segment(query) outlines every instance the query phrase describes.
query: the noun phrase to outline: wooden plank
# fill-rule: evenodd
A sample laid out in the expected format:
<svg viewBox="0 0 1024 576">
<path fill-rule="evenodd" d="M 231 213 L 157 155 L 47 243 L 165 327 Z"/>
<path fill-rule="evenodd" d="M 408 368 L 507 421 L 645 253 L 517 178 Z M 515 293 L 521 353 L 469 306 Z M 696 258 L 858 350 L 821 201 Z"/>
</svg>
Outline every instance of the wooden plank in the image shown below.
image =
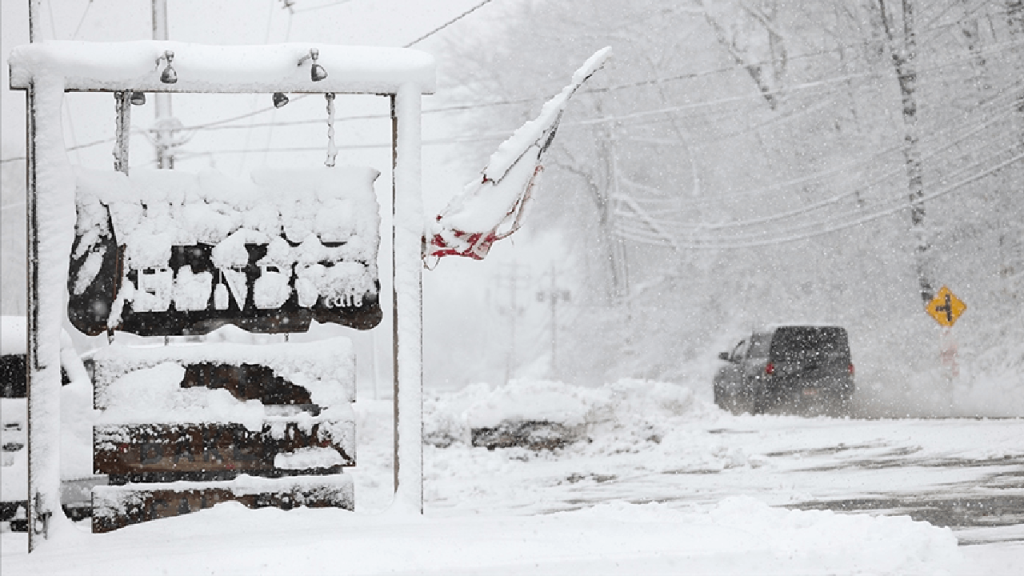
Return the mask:
<svg viewBox="0 0 1024 576">
<path fill-rule="evenodd" d="M 253 431 L 240 424 L 122 425 L 95 426 L 94 431 L 94 469 L 96 473 L 124 477 L 164 479 L 175 473 L 182 474 L 242 473 L 274 476 L 303 473 L 314 473 L 325 468 L 355 465 L 355 422 L 318 421 L 310 417 L 309 422 L 293 421 L 266 422 L 260 431 Z M 279 455 L 286 461 L 291 454 L 322 450 L 327 466 L 302 467 L 278 466 L 275 461 Z"/>
<path fill-rule="evenodd" d="M 117 380 L 134 371 L 152 368 L 165 363 L 172 363 L 184 367 L 185 371 L 180 385 L 185 388 L 198 387 L 227 390 L 240 401 L 258 400 L 262 403 L 313 407 L 312 386 L 318 386 L 321 407 L 328 407 L 335 403 L 349 403 L 355 400 L 355 360 L 350 340 L 344 338 L 334 338 L 315 342 L 266 344 L 262 345 L 222 343 L 207 346 L 181 345 L 154 347 L 132 347 L 117 345 L 102 349 L 87 360 L 91 366 L 94 385 L 94 407 L 107 410 L 113 403 L 110 388 Z M 309 382 L 303 386 L 290 380 L 299 374 Z"/>
<path fill-rule="evenodd" d="M 313 404 L 309 391 L 275 374 L 273 369 L 263 365 L 247 363 L 239 365 L 209 362 L 184 365 L 185 373 L 180 385 L 184 388 L 201 387 L 227 390 L 237 399 L 242 401 L 257 400 L 264 404 L 273 405 L 295 405 L 304 407 L 315 414 L 319 413 L 319 408 Z M 102 409 L 109 407 L 110 400 L 107 391 L 108 383 L 104 382 L 98 385 L 95 393 L 96 407 Z"/>
<path fill-rule="evenodd" d="M 248 478 L 225 482 L 180 482 L 173 484 L 110 486 L 97 486 L 93 491 L 93 508 L 92 531 L 96 533 L 109 532 L 129 525 L 196 512 L 223 502 L 237 501 L 249 508 L 276 507 L 286 510 L 302 506 L 314 508 L 331 507 L 354 511 L 354 491 L 351 475 L 335 474 L 331 476 L 282 478 L 278 479 Z"/>
<path fill-rule="evenodd" d="M 213 389 L 226 389 L 238 400 L 259 400 L 262 404 L 312 405 L 309 392 L 304 388 L 298 386 L 275 374 L 272 368 L 256 364 L 233 365 L 205 362 L 185 366 L 185 375 L 181 384 L 183 388 L 202 387 Z"/>
</svg>

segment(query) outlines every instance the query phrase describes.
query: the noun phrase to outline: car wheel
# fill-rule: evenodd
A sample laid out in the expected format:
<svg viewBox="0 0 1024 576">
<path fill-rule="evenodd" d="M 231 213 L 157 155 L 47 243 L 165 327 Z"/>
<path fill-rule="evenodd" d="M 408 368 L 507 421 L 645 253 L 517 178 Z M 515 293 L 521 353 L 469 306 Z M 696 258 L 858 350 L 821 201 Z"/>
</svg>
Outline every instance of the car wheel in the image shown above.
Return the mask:
<svg viewBox="0 0 1024 576">
<path fill-rule="evenodd" d="M 758 397 L 751 402 L 751 406 L 750 413 L 754 415 L 763 414 L 766 410 L 766 405 L 762 398 Z"/>
<path fill-rule="evenodd" d="M 752 392 L 752 414 L 763 414 L 768 412 L 778 403 L 776 399 L 771 396 L 768 390 L 762 388 Z"/>
<path fill-rule="evenodd" d="M 748 412 L 753 415 L 761 414 L 765 411 L 766 405 L 763 395 L 751 382 L 746 389 L 747 406 L 746 407 Z"/>
<path fill-rule="evenodd" d="M 852 397 L 848 395 L 844 394 L 839 397 L 836 407 L 836 417 L 845 418 L 849 418 L 852 413 Z"/>
</svg>

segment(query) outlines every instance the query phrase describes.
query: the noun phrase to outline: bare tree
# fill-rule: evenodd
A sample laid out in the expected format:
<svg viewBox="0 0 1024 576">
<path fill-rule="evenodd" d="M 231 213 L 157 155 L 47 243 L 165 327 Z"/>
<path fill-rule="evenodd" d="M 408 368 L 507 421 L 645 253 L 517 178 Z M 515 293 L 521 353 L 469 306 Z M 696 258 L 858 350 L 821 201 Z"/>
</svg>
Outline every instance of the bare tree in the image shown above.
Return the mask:
<svg viewBox="0 0 1024 576">
<path fill-rule="evenodd" d="M 768 104 L 774 110 L 778 105 L 778 94 L 787 62 L 787 55 L 782 35 L 769 12 L 749 2 L 742 0 L 716 1 L 701 0 L 704 15 L 719 41 L 738 65 L 746 70 Z"/>
<path fill-rule="evenodd" d="M 925 222 L 925 215 L 923 169 L 919 142 L 917 80 L 917 33 L 913 0 L 901 0 L 903 31 L 897 30 L 884 0 L 878 0 L 880 15 L 892 62 L 900 87 L 904 133 L 903 152 L 908 182 L 908 199 L 910 206 L 911 230 L 915 238 L 915 264 L 921 298 L 926 305 L 934 296 L 933 282 L 929 268 L 931 241 Z"/>
</svg>

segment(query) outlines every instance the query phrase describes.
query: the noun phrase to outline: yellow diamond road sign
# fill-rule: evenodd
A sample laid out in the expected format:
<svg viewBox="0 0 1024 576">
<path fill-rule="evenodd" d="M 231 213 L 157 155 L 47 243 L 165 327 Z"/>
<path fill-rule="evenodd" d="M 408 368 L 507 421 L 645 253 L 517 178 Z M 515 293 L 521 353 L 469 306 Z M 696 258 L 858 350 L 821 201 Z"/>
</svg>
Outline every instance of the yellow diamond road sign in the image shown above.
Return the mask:
<svg viewBox="0 0 1024 576">
<path fill-rule="evenodd" d="M 943 286 L 933 300 L 929 302 L 926 308 L 926 312 L 930 315 L 942 326 L 951 327 L 957 320 L 967 307 L 964 303 L 951 292 L 947 287 Z"/>
</svg>

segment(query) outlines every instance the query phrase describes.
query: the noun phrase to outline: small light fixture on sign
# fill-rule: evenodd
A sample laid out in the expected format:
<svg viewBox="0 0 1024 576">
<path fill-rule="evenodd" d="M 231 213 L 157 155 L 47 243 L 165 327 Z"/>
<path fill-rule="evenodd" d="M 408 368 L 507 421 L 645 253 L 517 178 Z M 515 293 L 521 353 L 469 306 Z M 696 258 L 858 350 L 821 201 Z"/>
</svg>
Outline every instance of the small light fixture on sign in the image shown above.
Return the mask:
<svg viewBox="0 0 1024 576">
<path fill-rule="evenodd" d="M 319 64 L 317 62 L 319 55 L 318 49 L 312 48 L 307 56 L 303 56 L 297 64 L 301 66 L 306 60 L 312 60 L 311 70 L 310 74 L 312 82 L 318 82 L 324 80 L 327 76 L 326 70 Z"/>
<path fill-rule="evenodd" d="M 166 63 L 166 66 L 161 73 L 160 78 L 161 82 L 168 84 L 173 84 L 177 82 L 177 76 L 176 72 L 172 66 L 172 62 L 174 57 L 174 52 L 168 49 L 163 55 L 157 59 L 158 66 L 163 59 Z"/>
<path fill-rule="evenodd" d="M 140 92 L 132 91 L 130 97 L 130 104 L 137 106 L 143 106 L 146 102 L 146 97 L 144 92 Z"/>
<path fill-rule="evenodd" d="M 287 95 L 281 92 L 275 92 L 272 97 L 273 101 L 274 108 L 281 108 L 289 103 L 289 99 Z"/>
</svg>

